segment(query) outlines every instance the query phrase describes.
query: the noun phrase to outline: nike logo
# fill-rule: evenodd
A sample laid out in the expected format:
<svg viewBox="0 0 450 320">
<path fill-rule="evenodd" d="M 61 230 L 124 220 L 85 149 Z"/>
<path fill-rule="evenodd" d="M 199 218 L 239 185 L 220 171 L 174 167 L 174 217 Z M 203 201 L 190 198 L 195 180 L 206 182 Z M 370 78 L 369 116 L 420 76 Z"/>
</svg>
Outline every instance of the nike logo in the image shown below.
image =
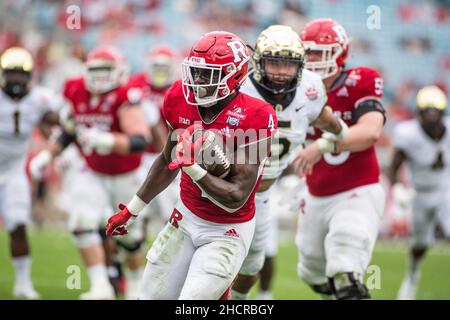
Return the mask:
<svg viewBox="0 0 450 320">
<path fill-rule="evenodd" d="M 306 105 L 303 105 L 297 108 L 295 108 L 296 113 L 297 112 L 305 106 Z"/>
</svg>

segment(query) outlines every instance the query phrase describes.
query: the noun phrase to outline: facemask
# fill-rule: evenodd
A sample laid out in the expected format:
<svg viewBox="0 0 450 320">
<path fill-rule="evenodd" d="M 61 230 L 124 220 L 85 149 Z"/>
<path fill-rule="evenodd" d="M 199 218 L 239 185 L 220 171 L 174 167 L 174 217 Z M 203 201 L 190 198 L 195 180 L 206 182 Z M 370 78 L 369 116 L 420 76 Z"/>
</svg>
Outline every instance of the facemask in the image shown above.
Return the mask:
<svg viewBox="0 0 450 320">
<path fill-rule="evenodd" d="M 24 97 L 29 91 L 28 85 L 27 83 L 19 82 L 6 82 L 4 86 L 3 87 L 3 91 L 9 96 L 13 99 L 20 99 Z"/>
</svg>

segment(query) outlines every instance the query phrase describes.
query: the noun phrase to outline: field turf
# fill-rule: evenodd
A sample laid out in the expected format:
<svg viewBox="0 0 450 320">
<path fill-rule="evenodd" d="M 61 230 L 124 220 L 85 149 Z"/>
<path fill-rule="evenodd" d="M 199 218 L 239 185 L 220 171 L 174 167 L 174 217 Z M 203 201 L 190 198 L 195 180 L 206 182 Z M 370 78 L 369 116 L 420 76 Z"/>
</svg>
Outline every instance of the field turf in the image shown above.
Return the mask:
<svg viewBox="0 0 450 320">
<path fill-rule="evenodd" d="M 43 299 L 75 299 L 90 287 L 86 272 L 82 265 L 80 257 L 68 234 L 60 231 L 46 230 L 31 230 L 29 237 L 32 249 L 33 264 L 32 269 L 32 277 L 35 287 L 40 293 Z M 396 242 L 391 241 L 379 241 L 376 247 L 371 264 L 375 266 L 372 270 L 380 271 L 379 287 L 370 291 L 374 299 L 395 299 L 397 291 L 400 285 L 405 269 L 407 248 L 405 242 Z M 420 299 L 450 299 L 450 282 L 449 278 L 450 266 L 450 244 L 437 244 L 429 253 L 423 265 L 423 270 L 418 297 Z M 294 244 L 281 242 L 277 259 L 276 276 L 274 282 L 274 298 L 279 299 L 319 299 L 318 295 L 312 292 L 306 284 L 296 276 L 296 264 L 297 252 Z M 9 254 L 7 233 L 0 229 L 0 299 L 12 299 L 12 290 L 14 279 L 14 272 Z M 81 276 L 80 289 L 67 289 L 67 283 L 73 284 L 70 277 L 74 269 L 70 266 L 80 266 Z M 250 296 L 255 297 L 255 289 Z"/>
</svg>

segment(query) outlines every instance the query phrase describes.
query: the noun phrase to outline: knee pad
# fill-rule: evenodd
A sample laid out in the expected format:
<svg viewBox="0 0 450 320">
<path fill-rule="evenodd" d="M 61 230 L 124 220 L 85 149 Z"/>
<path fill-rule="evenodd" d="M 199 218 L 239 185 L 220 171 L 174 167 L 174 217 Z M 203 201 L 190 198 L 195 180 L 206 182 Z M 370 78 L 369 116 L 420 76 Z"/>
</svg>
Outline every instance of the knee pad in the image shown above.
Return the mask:
<svg viewBox="0 0 450 320">
<path fill-rule="evenodd" d="M 106 228 L 104 227 L 100 227 L 102 228 L 99 228 L 98 232 L 100 237 L 102 240 L 103 241 L 105 241 L 107 239 L 106 232 Z"/>
<path fill-rule="evenodd" d="M 117 241 L 118 246 L 129 254 L 135 254 L 141 251 L 144 243 L 143 239 L 138 241 Z"/>
<path fill-rule="evenodd" d="M 353 300 L 370 299 L 371 297 L 369 292 L 367 288 L 358 278 L 354 273 L 350 272 L 346 273 L 340 273 L 329 279 L 330 286 L 337 300 Z"/>
<path fill-rule="evenodd" d="M 143 229 L 142 221 L 135 223 L 130 229 L 128 234 L 124 236 L 117 238 L 117 243 L 120 249 L 125 250 L 128 254 L 132 254 L 137 253 L 142 249 L 145 242 L 145 235 Z"/>
<path fill-rule="evenodd" d="M 73 234 L 73 238 L 75 243 L 78 248 L 85 248 L 90 246 L 97 245 L 101 244 L 102 240 L 98 232 L 94 230 L 86 230 L 82 231 L 75 231 L 71 234 Z"/>
</svg>

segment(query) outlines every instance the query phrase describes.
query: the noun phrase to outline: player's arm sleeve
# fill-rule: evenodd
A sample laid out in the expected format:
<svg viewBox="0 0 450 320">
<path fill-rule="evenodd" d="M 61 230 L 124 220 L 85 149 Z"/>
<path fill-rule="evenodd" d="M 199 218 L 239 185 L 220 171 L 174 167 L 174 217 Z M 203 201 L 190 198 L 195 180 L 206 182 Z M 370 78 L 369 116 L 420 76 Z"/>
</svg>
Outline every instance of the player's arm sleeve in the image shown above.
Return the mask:
<svg viewBox="0 0 450 320">
<path fill-rule="evenodd" d="M 358 91 L 358 100 L 355 102 L 354 109 L 352 113 L 352 122 L 356 123 L 361 116 L 369 112 L 380 112 L 383 116 L 385 124 L 386 120 L 386 113 L 382 103 L 383 89 L 383 80 L 380 74 L 376 70 L 372 69 L 366 69 L 361 80 L 361 84 Z"/>
<path fill-rule="evenodd" d="M 144 99 L 142 102 L 142 106 L 144 114 L 147 124 L 151 127 L 152 127 L 159 123 L 161 116 L 160 110 L 159 109 L 156 105 L 155 103 L 148 99 Z"/>
<path fill-rule="evenodd" d="M 37 100 L 38 104 L 38 109 L 41 115 L 41 118 L 45 123 L 47 115 L 52 114 L 57 114 L 62 107 L 64 103 L 63 97 L 52 90 L 48 88 L 44 87 L 39 87 L 39 92 Z"/>
<path fill-rule="evenodd" d="M 63 98 L 52 90 L 48 88 L 42 87 L 38 87 L 39 93 L 36 98 L 38 103 L 36 107 L 40 115 L 39 123 L 38 121 L 37 126 L 43 136 L 47 139 L 51 136 L 53 127 L 59 124 L 58 110 L 62 107 L 63 102 Z"/>
<path fill-rule="evenodd" d="M 410 136 L 410 132 L 408 132 L 407 128 L 402 124 L 397 124 L 393 132 L 393 144 L 395 148 L 400 150 L 404 152 L 406 155 L 408 148 L 410 144 L 409 138 Z"/>
<path fill-rule="evenodd" d="M 308 119 L 309 123 L 311 123 L 315 121 L 320 115 L 325 107 L 328 100 L 328 99 L 325 87 L 323 83 L 322 82 L 318 84 L 318 91 L 317 98 L 308 101 L 309 106 L 307 106 L 309 112 L 308 113 Z"/>
<path fill-rule="evenodd" d="M 70 101 L 74 93 L 73 87 L 71 83 L 71 81 L 66 81 L 63 86 L 63 89 L 62 94 L 65 99 Z"/>
<path fill-rule="evenodd" d="M 129 87 L 131 88 L 127 88 L 124 94 L 124 98 L 122 99 L 122 103 L 119 107 L 119 109 L 125 107 L 141 107 L 143 96 L 144 95 L 142 89 L 138 87 Z"/>
<path fill-rule="evenodd" d="M 172 106 L 172 99 L 170 98 L 172 91 L 172 86 L 166 93 L 164 99 L 161 111 L 164 119 L 166 122 L 169 128 L 172 130 L 176 129 L 176 123 L 174 120 L 174 106 Z"/>
</svg>

